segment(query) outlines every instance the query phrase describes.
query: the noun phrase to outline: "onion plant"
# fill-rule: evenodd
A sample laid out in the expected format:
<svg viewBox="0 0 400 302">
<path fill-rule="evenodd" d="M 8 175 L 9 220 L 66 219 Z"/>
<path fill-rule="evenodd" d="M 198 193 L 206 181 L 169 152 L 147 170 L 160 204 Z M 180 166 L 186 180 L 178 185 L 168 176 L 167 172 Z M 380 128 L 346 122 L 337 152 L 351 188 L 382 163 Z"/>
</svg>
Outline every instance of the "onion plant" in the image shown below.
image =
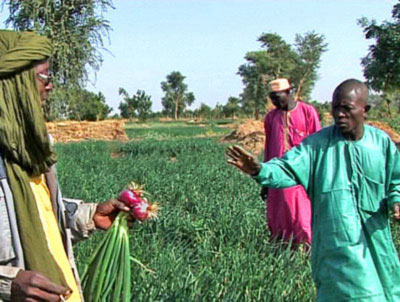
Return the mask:
<svg viewBox="0 0 400 302">
<path fill-rule="evenodd" d="M 143 196 L 144 192 L 140 186 L 133 183 L 130 188 L 121 192 L 118 198 L 131 208 L 130 213 L 120 212 L 117 216 L 112 225 L 107 231 L 104 237 L 97 247 L 89 262 L 86 267 L 82 276 L 82 288 L 86 302 L 97 302 L 101 301 L 108 302 L 129 302 L 131 299 L 131 268 L 130 261 L 132 260 L 143 266 L 141 263 L 130 255 L 130 250 L 128 220 L 130 215 L 137 220 L 142 221 L 156 217 L 157 208 L 157 204 L 150 204 L 147 199 Z"/>
</svg>

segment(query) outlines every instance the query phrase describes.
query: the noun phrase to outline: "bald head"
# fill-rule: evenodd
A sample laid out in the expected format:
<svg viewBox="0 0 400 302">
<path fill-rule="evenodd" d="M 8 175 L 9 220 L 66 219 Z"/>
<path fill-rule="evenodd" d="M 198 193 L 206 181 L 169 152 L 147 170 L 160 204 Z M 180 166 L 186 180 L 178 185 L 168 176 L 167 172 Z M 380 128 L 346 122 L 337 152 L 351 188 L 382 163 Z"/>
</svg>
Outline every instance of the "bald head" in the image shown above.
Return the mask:
<svg viewBox="0 0 400 302">
<path fill-rule="evenodd" d="M 332 114 L 335 120 L 335 124 L 347 140 L 358 140 L 363 136 L 364 126 L 363 126 L 366 115 L 369 109 L 369 105 L 367 105 L 368 91 L 367 86 L 363 83 L 354 79 L 350 79 L 341 83 L 334 91 L 332 101 Z"/>
<path fill-rule="evenodd" d="M 339 99 L 349 97 L 356 98 L 359 103 L 365 106 L 367 105 L 368 93 L 368 89 L 366 85 L 362 82 L 358 80 L 354 79 L 349 79 L 344 81 L 336 87 L 335 92 L 334 90 L 332 101 L 336 100 L 334 99 Z"/>
</svg>

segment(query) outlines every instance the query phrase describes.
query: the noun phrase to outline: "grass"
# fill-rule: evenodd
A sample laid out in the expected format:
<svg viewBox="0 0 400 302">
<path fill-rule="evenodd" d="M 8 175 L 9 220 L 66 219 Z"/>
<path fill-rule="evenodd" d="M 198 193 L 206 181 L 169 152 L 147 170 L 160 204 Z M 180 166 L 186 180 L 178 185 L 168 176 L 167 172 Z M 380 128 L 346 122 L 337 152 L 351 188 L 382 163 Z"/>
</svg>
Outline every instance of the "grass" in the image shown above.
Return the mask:
<svg viewBox="0 0 400 302">
<path fill-rule="evenodd" d="M 239 301 L 314 301 L 315 291 L 311 278 L 309 259 L 301 252 L 293 252 L 289 249 L 270 242 L 269 234 L 266 228 L 264 204 L 258 198 L 259 188 L 256 183 L 225 163 L 224 148 L 215 138 L 180 135 L 171 139 L 158 140 L 147 139 L 125 143 L 89 142 L 56 145 L 59 156 L 58 171 L 61 187 L 65 196 L 84 199 L 85 201 L 100 202 L 116 196 L 132 179 L 146 185 L 145 189 L 152 194 L 151 200 L 158 201 L 162 208 L 159 220 L 135 225 L 130 232 L 131 254 L 155 274 L 132 262 L 132 296 L 134 301 Z M 102 235 L 100 231 L 90 239 L 76 245 L 75 250 L 80 273 Z M 184 128 L 189 126 L 168 124 L 169 129 L 174 127 L 185 134 Z M 163 125 L 156 125 L 153 129 L 159 133 Z M 123 156 L 114 157 L 110 155 L 116 152 Z M 131 130 L 138 125 L 131 125 Z"/>
<path fill-rule="evenodd" d="M 151 138 L 158 139 L 164 139 L 181 137 L 218 136 L 223 135 L 228 133 L 233 130 L 228 128 L 224 128 L 220 127 L 216 124 L 204 124 L 200 125 L 192 124 L 184 122 L 171 122 L 165 123 L 157 122 L 153 122 L 148 124 L 138 123 L 128 123 L 125 130 L 129 138 L 140 139 L 147 139 Z"/>
</svg>

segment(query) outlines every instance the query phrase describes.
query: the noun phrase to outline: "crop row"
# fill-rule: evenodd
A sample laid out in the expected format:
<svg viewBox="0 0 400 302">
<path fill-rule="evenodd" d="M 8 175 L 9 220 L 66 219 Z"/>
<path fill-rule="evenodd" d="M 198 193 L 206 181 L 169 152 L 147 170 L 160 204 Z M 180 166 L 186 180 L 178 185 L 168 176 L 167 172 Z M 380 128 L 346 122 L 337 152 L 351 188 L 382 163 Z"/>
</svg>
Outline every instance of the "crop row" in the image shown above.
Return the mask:
<svg viewBox="0 0 400 302">
<path fill-rule="evenodd" d="M 132 180 L 145 184 L 145 189 L 152 194 L 151 200 L 158 202 L 162 208 L 159 220 L 135 225 L 130 234 L 132 255 L 146 266 L 147 270 L 132 262 L 132 294 L 135 301 L 298 301 L 313 301 L 314 289 L 311 279 L 308 259 L 302 252 L 292 252 L 287 248 L 271 242 L 265 224 L 264 204 L 259 200 L 257 184 L 225 163 L 224 147 L 211 138 L 192 138 L 164 141 L 148 140 L 124 143 L 91 142 L 57 145 L 60 160 L 58 166 L 60 182 L 65 196 L 97 202 L 113 197 Z M 102 235 L 95 234 L 92 238 L 80 244 L 75 248 L 80 271 Z"/>
<path fill-rule="evenodd" d="M 129 138 L 141 138 L 139 139 L 147 138 L 159 139 L 172 138 L 186 137 L 203 136 L 211 136 L 227 134 L 231 130 L 228 128 L 222 128 L 215 125 L 200 126 L 196 125 L 187 125 L 179 123 L 165 124 L 156 124 L 151 127 L 146 126 L 146 127 L 140 126 L 143 124 L 137 125 L 132 123 L 126 125 L 125 131 Z"/>
</svg>

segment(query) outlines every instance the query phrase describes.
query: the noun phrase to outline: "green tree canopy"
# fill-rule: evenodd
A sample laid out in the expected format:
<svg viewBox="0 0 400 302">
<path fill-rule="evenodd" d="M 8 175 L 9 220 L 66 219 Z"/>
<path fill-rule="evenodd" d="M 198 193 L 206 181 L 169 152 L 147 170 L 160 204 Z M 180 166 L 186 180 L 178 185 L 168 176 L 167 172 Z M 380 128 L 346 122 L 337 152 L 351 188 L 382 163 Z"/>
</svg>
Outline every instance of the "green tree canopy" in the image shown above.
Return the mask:
<svg viewBox="0 0 400 302">
<path fill-rule="evenodd" d="M 225 107 L 217 102 L 213 110 L 212 111 L 212 116 L 217 119 L 221 118 L 224 113 L 223 112 L 223 108 Z"/>
<path fill-rule="evenodd" d="M 48 118 L 56 118 L 65 115 L 67 108 L 74 105 L 69 103 L 64 87 L 84 87 L 88 80 L 88 68 L 98 72 L 102 62 L 102 52 L 104 48 L 103 38 L 108 36 L 110 28 L 109 22 L 103 17 L 103 13 L 112 7 L 112 0 L 89 0 L 85 1 L 79 0 L 21 0 L 17 1 L 5 0 L 2 7 L 7 6 L 10 14 L 5 24 L 17 30 L 33 30 L 51 39 L 54 47 L 54 53 L 52 59 L 52 68 L 54 75 L 56 89 L 54 91 L 55 96 L 48 101 L 46 110 Z M 83 108 L 88 104 L 82 104 Z M 104 99 L 104 95 L 99 98 Z M 57 92 L 58 88 L 62 90 Z"/>
<path fill-rule="evenodd" d="M 392 15 L 392 21 L 384 21 L 380 25 L 374 20 L 369 20 L 366 18 L 360 18 L 359 23 L 365 32 L 365 38 L 374 40 L 373 44 L 369 46 L 368 54 L 362 59 L 361 63 L 364 69 L 364 75 L 370 88 L 378 92 L 382 93 L 382 98 L 387 104 L 389 116 L 391 115 L 390 108 L 390 103 L 393 101 L 399 103 L 398 96 L 399 95 L 400 81 L 400 3 L 393 6 Z"/>
<path fill-rule="evenodd" d="M 244 107 L 253 108 L 255 118 L 258 119 L 259 115 L 259 111 L 265 107 L 265 102 L 268 91 L 267 82 L 279 77 L 285 77 L 290 79 L 295 88 L 296 98 L 308 99 L 317 78 L 317 71 L 319 67 L 322 53 L 326 51 L 327 44 L 324 43 L 324 36 L 311 31 L 302 35 L 297 34 L 294 47 L 284 41 L 278 34 L 270 33 L 264 33 L 257 39 L 261 44 L 262 50 L 248 52 L 245 57 L 247 62 L 239 67 L 238 74 L 241 75 L 245 87 L 242 94 Z"/>
<path fill-rule="evenodd" d="M 105 119 L 112 110 L 106 103 L 104 95 L 100 92 L 97 94 L 82 88 L 76 87 L 69 88 L 63 87 L 59 87 L 54 93 L 50 94 L 51 102 L 48 102 L 47 111 L 47 119 L 50 120 L 64 119 L 96 121 Z"/>
<path fill-rule="evenodd" d="M 208 105 L 204 103 L 201 103 L 200 107 L 196 110 L 199 117 L 210 119 L 212 116 L 212 108 Z"/>
<path fill-rule="evenodd" d="M 152 105 L 151 96 L 146 95 L 145 91 L 141 90 L 137 90 L 136 94 L 131 97 L 124 88 L 119 88 L 119 94 L 124 97 L 123 101 L 119 105 L 119 107 L 122 117 L 130 119 L 136 117 L 137 117 L 141 120 L 147 119 L 152 113 L 151 109 Z"/>
<path fill-rule="evenodd" d="M 166 81 L 161 82 L 161 87 L 164 92 L 164 96 L 162 100 L 163 109 L 164 113 L 170 115 L 174 117 L 174 119 L 178 119 L 183 112 L 186 108 L 186 106 L 190 106 L 194 102 L 195 98 L 193 93 L 187 91 L 188 89 L 187 85 L 184 82 L 185 77 L 181 73 L 177 71 L 172 71 L 167 77 Z"/>
<path fill-rule="evenodd" d="M 33 30 L 50 38 L 53 42 L 55 51 L 53 57 L 52 66 L 57 82 L 64 85 L 80 85 L 85 84 L 88 78 L 87 66 L 91 67 L 94 71 L 98 70 L 102 62 L 101 50 L 104 50 L 103 37 L 107 34 L 110 29 L 109 22 L 103 18 L 103 14 L 108 8 L 113 8 L 111 0 L 89 0 L 85 1 L 79 0 L 20 0 L 18 1 L 8 0 L 2 3 L 8 6 L 10 14 L 6 22 L 9 25 L 18 30 Z"/>
<path fill-rule="evenodd" d="M 233 120 L 238 113 L 239 113 L 240 109 L 240 99 L 236 97 L 232 97 L 231 95 L 228 100 L 224 107 L 223 106 L 223 111 L 226 117 L 231 116 Z"/>
<path fill-rule="evenodd" d="M 97 121 L 105 119 L 112 110 L 106 103 L 104 95 L 100 92 L 97 94 L 94 93 L 85 89 L 77 88 L 72 88 L 68 90 L 69 101 L 67 108 L 67 115 L 68 119 L 76 120 L 80 120 Z"/>
<path fill-rule="evenodd" d="M 249 64 L 240 65 L 238 73 L 242 76 L 242 80 L 245 86 L 242 95 L 242 102 L 243 108 L 249 109 L 253 111 L 255 119 L 259 120 L 259 112 L 263 110 L 267 96 L 267 87 L 265 84 L 265 77 L 261 71 L 260 64 L 256 63 L 249 63 Z M 260 57 L 260 52 L 256 53 L 252 53 L 254 59 L 256 56 Z M 246 56 L 246 59 L 249 60 L 251 56 Z"/>
<path fill-rule="evenodd" d="M 317 72 L 320 66 L 321 58 L 322 54 L 327 50 L 327 44 L 323 42 L 325 39 L 323 35 L 320 35 L 314 32 L 309 32 L 304 35 L 296 34 L 295 41 L 296 56 L 295 57 L 295 66 L 291 73 L 290 78 L 295 87 L 296 94 L 295 99 L 309 99 L 309 98 L 318 76 Z"/>
</svg>

